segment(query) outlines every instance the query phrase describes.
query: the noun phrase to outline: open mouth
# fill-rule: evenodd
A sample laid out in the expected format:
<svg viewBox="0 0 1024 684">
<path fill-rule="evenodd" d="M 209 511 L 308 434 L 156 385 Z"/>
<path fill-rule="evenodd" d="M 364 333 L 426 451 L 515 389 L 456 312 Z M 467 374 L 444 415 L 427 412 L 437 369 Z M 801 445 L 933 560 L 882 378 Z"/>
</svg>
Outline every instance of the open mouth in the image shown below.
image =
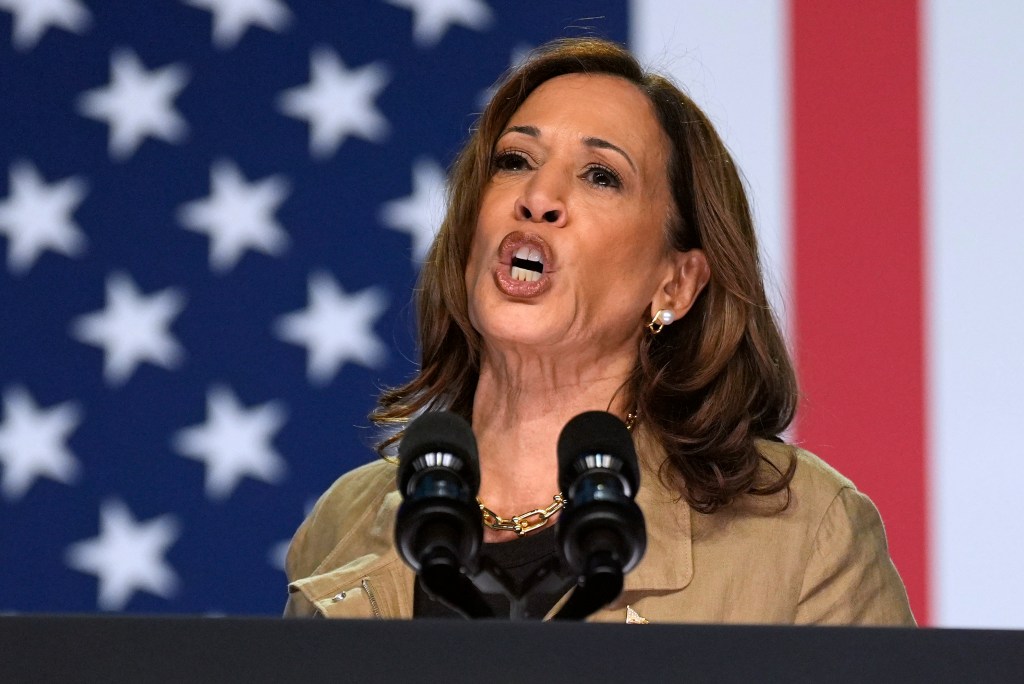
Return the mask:
<svg viewBox="0 0 1024 684">
<path fill-rule="evenodd" d="M 537 234 L 513 231 L 502 240 L 497 251 L 497 263 L 493 273 L 496 286 L 507 296 L 520 300 L 530 299 L 541 295 L 552 287 L 552 275 L 557 269 L 554 257 L 546 241 Z"/>
<path fill-rule="evenodd" d="M 524 245 L 519 248 L 511 260 L 510 275 L 513 280 L 532 282 L 539 280 L 544 270 L 543 256 L 540 250 Z"/>
</svg>

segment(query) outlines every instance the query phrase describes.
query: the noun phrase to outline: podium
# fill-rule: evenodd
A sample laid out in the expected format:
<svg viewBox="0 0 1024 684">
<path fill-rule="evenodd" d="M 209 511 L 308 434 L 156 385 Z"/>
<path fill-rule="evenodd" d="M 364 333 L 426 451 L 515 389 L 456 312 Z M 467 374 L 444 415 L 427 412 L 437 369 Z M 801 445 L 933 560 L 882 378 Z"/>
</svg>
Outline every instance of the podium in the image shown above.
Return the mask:
<svg viewBox="0 0 1024 684">
<path fill-rule="evenodd" d="M 211 618 L 162 618 L 69 616 L 0 616 L 0 682 L 471 682 L 475 684 L 564 682 L 920 682 L 1024 682 L 1024 631 L 691 625 L 627 625 L 437 620 L 402 622 Z"/>
</svg>

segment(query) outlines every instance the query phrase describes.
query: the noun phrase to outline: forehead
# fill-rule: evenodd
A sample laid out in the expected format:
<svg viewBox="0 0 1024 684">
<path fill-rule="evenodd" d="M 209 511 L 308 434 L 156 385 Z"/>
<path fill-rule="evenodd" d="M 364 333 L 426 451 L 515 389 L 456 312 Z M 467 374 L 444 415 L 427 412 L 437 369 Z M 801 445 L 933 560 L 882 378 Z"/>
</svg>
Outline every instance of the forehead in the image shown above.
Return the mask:
<svg viewBox="0 0 1024 684">
<path fill-rule="evenodd" d="M 628 146 L 631 152 L 642 158 L 651 157 L 655 160 L 662 160 L 668 143 L 648 98 L 636 85 L 620 77 L 604 74 L 586 74 L 574 73 L 558 76 L 544 82 L 532 92 L 510 119 L 509 125 L 532 125 L 554 134 L 566 134 L 580 137 L 599 136 L 621 146 Z"/>
</svg>

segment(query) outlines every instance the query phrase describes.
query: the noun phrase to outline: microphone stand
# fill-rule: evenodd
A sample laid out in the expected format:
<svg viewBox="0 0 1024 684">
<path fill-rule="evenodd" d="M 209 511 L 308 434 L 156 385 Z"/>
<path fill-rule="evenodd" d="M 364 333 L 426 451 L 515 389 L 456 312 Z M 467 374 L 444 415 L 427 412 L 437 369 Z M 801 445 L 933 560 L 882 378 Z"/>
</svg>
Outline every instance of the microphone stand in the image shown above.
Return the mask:
<svg viewBox="0 0 1024 684">
<path fill-rule="evenodd" d="M 624 576 L 622 563 L 611 552 L 596 552 L 588 559 L 584 574 L 579 577 L 574 591 L 558 613 L 553 616 L 553 620 L 583 620 L 615 599 L 622 592 Z"/>
<path fill-rule="evenodd" d="M 504 595 L 509 601 L 511 621 L 544 618 L 544 614 L 531 613 L 527 601 L 535 591 L 552 592 L 564 585 L 566 578 L 560 571 L 560 562 L 556 559 L 551 559 L 533 572 L 518 588 L 511 577 L 489 559 L 483 557 L 480 570 L 471 580 L 480 592 L 493 595 L 498 594 Z"/>
<path fill-rule="evenodd" d="M 440 553 L 424 559 L 419 575 L 424 587 L 432 597 L 468 619 L 497 618 L 483 595 L 503 595 L 509 602 L 509 618 L 514 621 L 542 619 L 546 613 L 532 613 L 527 600 L 535 591 L 552 592 L 564 585 L 569 577 L 558 559 L 552 559 L 533 572 L 519 587 L 506 572 L 487 558 L 480 559 L 478 568 L 472 574 L 460 567 L 453 555 Z M 569 598 L 552 619 L 575 621 L 583 620 L 615 599 L 621 592 L 623 585 L 622 563 L 611 552 L 599 552 L 591 556 L 583 573 L 578 578 Z"/>
<path fill-rule="evenodd" d="M 461 566 L 454 555 L 441 548 L 439 553 L 435 553 L 424 559 L 418 574 L 429 595 L 468 619 L 494 618 L 494 614 L 480 592 Z"/>
<path fill-rule="evenodd" d="M 459 566 L 454 556 L 447 554 L 423 560 L 419 575 L 422 585 L 432 597 L 468 619 L 493 618 L 497 617 L 483 595 L 503 595 L 509 602 L 511 620 L 541 619 L 544 615 L 531 612 L 527 602 L 534 591 L 555 591 L 566 582 L 566 577 L 558 571 L 561 563 L 556 559 L 552 559 L 539 568 L 520 586 L 501 568 L 485 557 L 480 559 L 476 570 L 471 573 Z"/>
</svg>

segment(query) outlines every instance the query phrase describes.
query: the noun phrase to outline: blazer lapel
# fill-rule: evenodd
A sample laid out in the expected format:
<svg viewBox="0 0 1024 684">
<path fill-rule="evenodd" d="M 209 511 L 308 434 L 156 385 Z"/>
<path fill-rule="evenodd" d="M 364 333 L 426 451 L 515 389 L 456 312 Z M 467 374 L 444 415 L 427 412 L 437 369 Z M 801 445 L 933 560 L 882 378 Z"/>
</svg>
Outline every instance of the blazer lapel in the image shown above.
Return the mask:
<svg viewBox="0 0 1024 684">
<path fill-rule="evenodd" d="M 644 515 L 647 534 L 647 549 L 643 558 L 635 569 L 624 579 L 624 596 L 636 592 L 671 591 L 682 589 L 691 582 L 693 574 L 690 507 L 678 492 L 666 487 L 656 471 L 667 456 L 662 447 L 647 435 L 645 430 L 636 435 L 641 474 L 640 488 L 636 500 Z"/>
</svg>

